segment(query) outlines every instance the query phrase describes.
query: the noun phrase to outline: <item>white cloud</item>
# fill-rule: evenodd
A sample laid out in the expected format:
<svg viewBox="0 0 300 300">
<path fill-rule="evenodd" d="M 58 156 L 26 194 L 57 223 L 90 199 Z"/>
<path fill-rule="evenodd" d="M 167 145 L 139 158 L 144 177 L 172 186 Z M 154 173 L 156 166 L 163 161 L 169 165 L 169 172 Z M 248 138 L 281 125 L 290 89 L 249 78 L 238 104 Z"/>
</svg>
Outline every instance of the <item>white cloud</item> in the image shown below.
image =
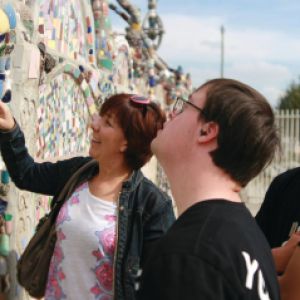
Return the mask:
<svg viewBox="0 0 300 300">
<path fill-rule="evenodd" d="M 293 36 L 288 32 L 272 30 L 264 30 L 256 27 L 255 22 L 253 22 L 253 27 L 243 28 L 235 27 L 232 25 L 227 25 L 228 21 L 226 18 L 217 16 L 213 17 L 194 16 L 175 14 L 166 14 L 161 15 L 166 33 L 163 39 L 162 45 L 158 52 L 161 57 L 172 67 L 183 66 L 185 72 L 191 73 L 193 82 L 196 87 L 208 79 L 220 76 L 220 54 L 221 37 L 220 28 L 223 23 L 225 26 L 225 33 L 224 37 L 225 49 L 225 60 L 224 73 L 225 77 L 235 78 L 251 85 L 256 88 L 266 96 L 273 105 L 276 105 L 279 98 L 284 92 L 291 81 L 298 78 L 300 67 L 300 40 Z M 123 25 L 115 24 L 119 31 L 124 31 Z"/>
<path fill-rule="evenodd" d="M 294 65 L 300 63 L 295 58 L 300 57 L 300 41 L 284 32 L 251 28 L 245 29 L 234 28 L 229 26 L 225 28 L 225 77 L 231 77 L 245 82 L 256 88 L 266 96 L 274 106 L 278 99 L 285 89 L 289 82 L 297 77 L 296 71 L 293 72 L 287 65 Z M 173 66 L 182 65 L 185 71 L 191 73 L 193 81 L 197 85 L 210 78 L 218 77 L 220 73 L 220 47 L 221 37 L 220 28 L 221 24 L 226 24 L 226 19 L 219 17 L 212 17 L 208 18 L 179 15 L 163 15 L 163 21 L 165 26 L 166 32 L 159 54 L 169 63 Z"/>
<path fill-rule="evenodd" d="M 163 15 L 163 21 L 165 26 L 166 32 L 161 48 L 159 52 L 162 56 L 166 56 L 173 59 L 185 58 L 186 56 L 195 58 L 197 60 L 207 61 L 212 59 L 219 60 L 221 34 L 220 33 L 220 28 L 222 24 L 226 23 L 225 19 L 219 17 L 203 18 L 199 18 L 180 15 Z M 225 52 L 227 60 L 242 60 L 246 58 L 251 59 L 278 59 L 290 62 L 293 57 L 300 57 L 300 40 L 292 37 L 283 32 L 270 31 L 266 31 L 258 29 L 244 29 L 226 27 L 224 36 L 225 44 Z M 203 53 L 208 56 L 202 57 Z"/>
<path fill-rule="evenodd" d="M 226 77 L 235 79 L 243 82 L 250 85 L 259 91 L 268 99 L 272 106 L 276 106 L 279 97 L 283 94 L 285 89 L 282 86 L 282 81 L 288 81 L 292 76 L 288 69 L 286 67 L 274 65 L 262 62 L 257 63 L 239 64 L 234 64 L 225 69 L 225 73 Z M 196 87 L 202 84 L 208 80 L 219 76 L 219 70 L 216 65 L 215 68 L 201 67 L 195 65 L 192 67 L 188 68 L 192 75 L 193 84 Z"/>
<path fill-rule="evenodd" d="M 279 97 L 281 97 L 284 93 L 284 91 L 283 90 L 278 88 L 275 86 L 270 85 L 264 87 L 260 90 L 263 94 L 269 101 L 272 106 L 275 107 L 279 104 Z"/>
<path fill-rule="evenodd" d="M 292 78 L 292 74 L 287 67 L 281 65 L 273 64 L 263 61 L 254 61 L 241 64 L 240 63 L 234 64 L 227 69 L 225 74 L 228 74 L 228 77 L 238 79 L 252 86 L 258 90 L 265 95 L 272 105 L 276 105 L 279 97 L 281 96 L 284 91 L 285 84 Z"/>
<path fill-rule="evenodd" d="M 229 30 L 224 42 L 227 42 L 227 49 L 226 53 L 229 60 L 244 60 L 244 58 L 266 60 L 278 60 L 288 62 L 299 56 L 300 50 L 300 41 L 282 32 L 266 31 L 255 29 L 251 29 L 240 31 L 237 29 L 233 29 L 231 33 Z"/>
<path fill-rule="evenodd" d="M 222 18 L 208 18 L 204 20 L 193 17 L 177 15 L 164 15 L 163 18 L 166 33 L 163 40 L 161 48 L 159 52 L 162 56 L 174 60 L 185 60 L 186 58 L 200 60 L 208 60 L 215 59 L 215 55 L 219 52 L 220 38 L 220 24 L 222 24 Z"/>
</svg>

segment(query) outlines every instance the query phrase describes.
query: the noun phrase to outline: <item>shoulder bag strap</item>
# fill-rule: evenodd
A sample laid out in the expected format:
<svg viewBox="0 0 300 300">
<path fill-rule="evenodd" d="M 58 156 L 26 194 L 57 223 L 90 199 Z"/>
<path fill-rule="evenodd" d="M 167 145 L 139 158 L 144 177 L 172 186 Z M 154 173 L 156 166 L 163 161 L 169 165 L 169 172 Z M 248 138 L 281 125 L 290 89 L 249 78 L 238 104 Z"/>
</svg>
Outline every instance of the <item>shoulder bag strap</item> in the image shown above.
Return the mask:
<svg viewBox="0 0 300 300">
<path fill-rule="evenodd" d="M 51 211 L 55 211 L 58 210 L 58 211 L 65 201 L 70 195 L 74 190 L 74 188 L 78 181 L 79 176 L 86 170 L 92 166 L 98 164 L 97 160 L 92 159 L 80 167 L 69 179 L 59 194 L 51 210 Z"/>
</svg>

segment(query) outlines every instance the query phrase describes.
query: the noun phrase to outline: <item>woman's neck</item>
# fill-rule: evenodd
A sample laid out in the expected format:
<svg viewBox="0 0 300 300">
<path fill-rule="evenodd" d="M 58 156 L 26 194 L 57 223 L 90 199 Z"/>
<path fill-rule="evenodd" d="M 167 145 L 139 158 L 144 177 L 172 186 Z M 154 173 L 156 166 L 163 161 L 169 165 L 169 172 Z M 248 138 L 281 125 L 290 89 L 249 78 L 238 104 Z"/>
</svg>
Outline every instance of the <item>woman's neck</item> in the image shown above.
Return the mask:
<svg viewBox="0 0 300 300">
<path fill-rule="evenodd" d="M 116 168 L 110 167 L 110 168 L 100 165 L 100 170 L 98 174 L 89 181 L 89 188 L 91 193 L 95 196 L 106 200 L 113 201 L 117 200 L 122 189 L 123 182 L 127 180 L 133 172 L 126 167 Z"/>
</svg>

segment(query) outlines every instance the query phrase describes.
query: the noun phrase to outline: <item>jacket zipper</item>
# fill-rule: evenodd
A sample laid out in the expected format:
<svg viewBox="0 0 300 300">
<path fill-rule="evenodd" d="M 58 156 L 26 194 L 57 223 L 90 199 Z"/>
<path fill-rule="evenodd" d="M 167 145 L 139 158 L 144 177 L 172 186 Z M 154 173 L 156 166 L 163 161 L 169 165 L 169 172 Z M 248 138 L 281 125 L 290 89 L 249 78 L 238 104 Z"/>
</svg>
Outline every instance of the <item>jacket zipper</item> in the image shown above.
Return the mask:
<svg viewBox="0 0 300 300">
<path fill-rule="evenodd" d="M 117 211 L 116 228 L 116 239 L 114 252 L 113 269 L 113 299 L 116 300 L 117 298 L 115 287 L 116 283 L 116 267 L 117 253 L 118 249 L 119 231 L 119 214 L 120 208 L 119 206 L 120 202 L 120 198 L 121 192 L 119 192 L 119 196 L 117 202 Z"/>
</svg>

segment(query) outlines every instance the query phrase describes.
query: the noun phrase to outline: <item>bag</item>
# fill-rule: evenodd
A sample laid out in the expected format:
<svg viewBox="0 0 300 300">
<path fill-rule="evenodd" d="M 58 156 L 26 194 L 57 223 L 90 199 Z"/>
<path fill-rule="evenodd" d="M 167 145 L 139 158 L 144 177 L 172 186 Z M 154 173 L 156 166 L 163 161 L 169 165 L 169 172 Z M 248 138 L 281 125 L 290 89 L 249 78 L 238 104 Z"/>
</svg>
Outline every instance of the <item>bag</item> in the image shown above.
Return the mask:
<svg viewBox="0 0 300 300">
<path fill-rule="evenodd" d="M 17 263 L 17 275 L 20 285 L 24 287 L 29 294 L 31 296 L 35 298 L 42 298 L 45 293 L 51 258 L 52 258 L 56 241 L 55 221 L 60 209 L 64 203 L 66 199 L 68 199 L 73 192 L 78 182 L 80 174 L 92 165 L 96 165 L 96 160 L 91 160 L 79 168 L 70 178 L 60 193 L 49 214 L 42 218 L 37 226 L 36 231 Z"/>
<path fill-rule="evenodd" d="M 300 298 L 300 286 L 299 282 L 300 274 L 300 245 L 298 244 L 295 249 L 292 255 L 282 276 L 279 277 L 279 281 L 281 297 L 282 300 L 299 300 Z"/>
</svg>

